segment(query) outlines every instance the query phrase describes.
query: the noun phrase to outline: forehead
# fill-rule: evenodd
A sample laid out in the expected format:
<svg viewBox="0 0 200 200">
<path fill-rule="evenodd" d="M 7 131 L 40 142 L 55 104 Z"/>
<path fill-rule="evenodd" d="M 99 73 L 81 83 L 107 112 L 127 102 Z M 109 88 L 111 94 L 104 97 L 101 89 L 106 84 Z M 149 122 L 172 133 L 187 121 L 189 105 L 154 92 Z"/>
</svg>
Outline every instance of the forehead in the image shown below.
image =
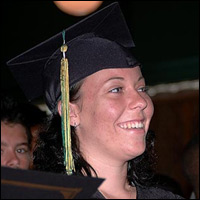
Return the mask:
<svg viewBox="0 0 200 200">
<path fill-rule="evenodd" d="M 93 85 L 103 82 L 104 82 L 113 78 L 122 78 L 124 80 L 129 80 L 137 81 L 140 76 L 141 78 L 142 74 L 140 68 L 141 67 L 134 67 L 132 68 L 123 68 L 105 69 L 101 70 L 91 75 L 86 78 L 83 84 L 85 84 L 84 85 L 93 83 Z"/>
<path fill-rule="evenodd" d="M 1 122 L 1 139 L 8 139 L 12 141 L 18 140 L 16 142 L 20 139 L 21 140 L 27 140 L 27 135 L 25 127 L 20 124 L 16 124 L 10 123 Z"/>
</svg>

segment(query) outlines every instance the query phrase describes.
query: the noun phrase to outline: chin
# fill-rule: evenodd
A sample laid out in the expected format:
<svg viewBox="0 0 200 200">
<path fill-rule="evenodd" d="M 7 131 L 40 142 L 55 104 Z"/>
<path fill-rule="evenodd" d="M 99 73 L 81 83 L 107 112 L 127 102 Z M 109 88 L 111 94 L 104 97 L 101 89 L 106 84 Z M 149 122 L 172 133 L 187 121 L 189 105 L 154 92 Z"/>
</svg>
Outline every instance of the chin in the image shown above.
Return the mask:
<svg viewBox="0 0 200 200">
<path fill-rule="evenodd" d="M 146 144 L 142 144 L 144 145 L 137 145 L 137 147 L 135 147 L 129 150 L 130 159 L 136 158 L 137 157 L 143 154 L 146 148 Z"/>
</svg>

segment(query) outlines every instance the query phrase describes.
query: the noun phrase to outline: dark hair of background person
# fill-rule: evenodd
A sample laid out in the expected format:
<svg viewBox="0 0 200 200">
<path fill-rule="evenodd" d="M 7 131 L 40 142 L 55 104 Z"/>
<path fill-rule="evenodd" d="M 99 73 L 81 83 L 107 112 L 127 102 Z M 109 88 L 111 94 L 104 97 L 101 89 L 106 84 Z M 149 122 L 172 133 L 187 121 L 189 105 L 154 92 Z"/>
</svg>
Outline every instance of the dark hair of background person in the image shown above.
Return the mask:
<svg viewBox="0 0 200 200">
<path fill-rule="evenodd" d="M 47 116 L 46 112 L 41 110 L 35 105 L 28 103 L 24 103 L 20 105 L 22 110 L 26 117 L 26 122 L 29 127 L 33 127 L 37 125 L 43 125 L 45 123 Z"/>
<path fill-rule="evenodd" d="M 27 123 L 26 114 L 23 112 L 22 105 L 12 97 L 5 94 L 1 92 L 1 122 L 4 122 L 10 124 L 20 124 L 26 129 L 26 133 L 27 135 L 29 148 L 31 148 L 32 136 L 30 129 L 30 127 Z"/>
<path fill-rule="evenodd" d="M 34 152 L 34 162 L 33 160 L 35 170 L 45 171 L 59 173 L 67 173 L 64 164 L 64 160 L 62 144 L 61 123 L 61 117 L 57 114 L 50 118 L 45 131 L 40 133 L 36 149 Z M 153 147 L 154 145 L 154 132 L 149 131 L 146 138 L 147 142 L 147 146 L 145 152 L 141 155 L 129 161 L 128 165 L 128 169 L 127 176 L 129 183 L 130 183 L 142 186 L 146 186 L 150 185 L 150 181 L 149 181 L 152 177 L 154 173 L 155 156 Z M 80 175 L 83 176 L 83 170 L 86 175 L 91 177 L 92 171 L 97 175 L 95 171 L 83 157 L 80 152 L 79 145 L 78 137 L 76 135 L 74 127 L 71 127 L 72 141 L 72 149 L 74 161 L 75 163 L 76 175 Z M 70 89 L 70 101 L 74 102 L 79 99 L 78 92 L 81 86 L 80 82 Z"/>
</svg>

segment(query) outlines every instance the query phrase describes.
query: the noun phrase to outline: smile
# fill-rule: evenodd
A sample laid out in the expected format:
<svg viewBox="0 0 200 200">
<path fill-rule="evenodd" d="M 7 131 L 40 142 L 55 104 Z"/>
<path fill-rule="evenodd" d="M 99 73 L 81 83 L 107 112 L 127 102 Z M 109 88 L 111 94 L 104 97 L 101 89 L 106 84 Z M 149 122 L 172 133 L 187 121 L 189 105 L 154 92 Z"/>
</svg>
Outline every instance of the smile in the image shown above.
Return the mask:
<svg viewBox="0 0 200 200">
<path fill-rule="evenodd" d="M 120 128 L 125 129 L 134 129 L 132 128 L 137 129 L 142 129 L 144 126 L 145 125 L 141 122 L 126 122 L 128 123 L 119 124 Z"/>
</svg>

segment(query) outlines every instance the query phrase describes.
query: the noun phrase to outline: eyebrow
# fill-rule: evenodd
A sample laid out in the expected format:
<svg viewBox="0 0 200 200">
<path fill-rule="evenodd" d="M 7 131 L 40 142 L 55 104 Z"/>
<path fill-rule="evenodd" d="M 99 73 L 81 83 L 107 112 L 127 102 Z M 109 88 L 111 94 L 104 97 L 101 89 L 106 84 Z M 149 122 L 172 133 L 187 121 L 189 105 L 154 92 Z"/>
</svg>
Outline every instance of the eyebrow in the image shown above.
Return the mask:
<svg viewBox="0 0 200 200">
<path fill-rule="evenodd" d="M 110 78 L 103 83 L 106 83 L 112 80 L 124 80 L 124 78 L 122 77 L 112 77 Z"/>
<path fill-rule="evenodd" d="M 112 80 L 123 80 L 121 81 L 126 80 L 122 77 L 112 77 L 105 81 L 105 83 L 106 83 Z M 142 76 L 140 76 L 137 81 L 138 82 L 143 79 L 145 78 Z"/>
<path fill-rule="evenodd" d="M 17 147 L 20 146 L 28 146 L 28 143 L 22 142 L 24 143 L 20 143 L 16 145 Z M 8 144 L 4 142 L 1 142 L 1 145 L 4 146 L 8 146 Z"/>
<path fill-rule="evenodd" d="M 143 79 L 145 78 L 142 76 L 140 78 L 139 76 L 138 82 Z"/>
<path fill-rule="evenodd" d="M 1 142 L 1 145 L 4 146 L 8 146 L 8 144 L 4 142 Z"/>
<path fill-rule="evenodd" d="M 28 146 L 28 143 L 20 143 L 15 146 Z"/>
</svg>

